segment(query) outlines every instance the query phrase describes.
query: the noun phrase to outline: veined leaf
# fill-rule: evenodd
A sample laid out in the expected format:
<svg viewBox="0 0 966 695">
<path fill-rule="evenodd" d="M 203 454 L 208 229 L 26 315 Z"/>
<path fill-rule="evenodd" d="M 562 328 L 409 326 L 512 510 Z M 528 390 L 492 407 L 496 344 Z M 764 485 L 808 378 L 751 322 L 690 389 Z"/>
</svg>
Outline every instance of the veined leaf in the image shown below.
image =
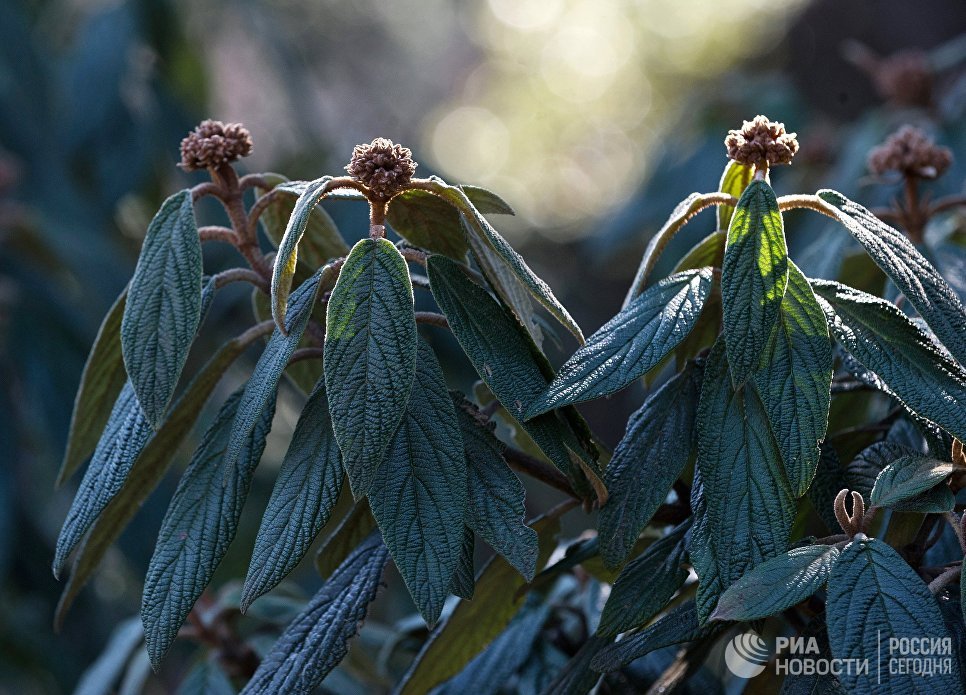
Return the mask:
<svg viewBox="0 0 966 695">
<path fill-rule="evenodd" d="M 324 383 L 320 380 L 307 402 L 297 423 L 264 514 L 256 540 L 241 600 L 241 609 L 244 613 L 252 601 L 273 588 L 298 565 L 319 532 L 327 522 L 342 489 L 344 475 L 340 452 L 332 431 Z"/>
<path fill-rule="evenodd" d="M 279 638 L 268 655 L 264 658 L 250 681 L 242 691 L 242 695 L 274 695 L 282 693 L 294 695 L 309 695 L 342 660 L 348 652 L 348 642 L 356 633 L 366 614 L 368 605 L 375 597 L 389 555 L 378 534 L 372 534 L 344 561 Z"/>
<path fill-rule="evenodd" d="M 739 199 L 752 180 L 755 169 L 749 165 L 740 163 L 734 160 L 729 160 L 722 175 L 718 190 Z M 728 229 L 735 209 L 732 205 L 718 205 L 717 210 L 717 223 L 718 229 Z"/>
<path fill-rule="evenodd" d="M 689 271 L 666 278 L 648 289 L 597 331 L 562 367 L 554 380 L 541 396 L 530 403 L 524 417 L 531 418 L 553 409 L 607 395 L 625 387 L 652 369 L 686 337 L 697 320 L 711 286 L 712 272 L 707 268 L 699 271 Z"/>
<path fill-rule="evenodd" d="M 721 275 L 724 327 L 731 375 L 737 386 L 753 374 L 775 324 L 778 320 L 788 277 L 788 260 L 781 213 L 773 190 L 766 181 L 756 180 L 750 183 L 740 197 L 729 228 Z"/>
<path fill-rule="evenodd" d="M 928 337 L 893 305 L 883 300 L 834 282 L 813 280 L 812 285 L 826 314 L 832 334 L 851 355 L 881 378 L 904 405 L 916 413 L 936 423 L 961 440 L 966 439 L 966 371 L 939 351 Z"/>
<path fill-rule="evenodd" d="M 420 341 L 416 363 L 416 377 L 405 413 L 384 460 L 377 468 L 369 493 L 369 503 L 391 554 L 421 615 L 431 625 L 437 621 L 460 559 L 463 540 L 463 522 L 466 508 L 467 482 L 466 460 L 457 416 L 438 362 L 430 346 Z"/>
<path fill-rule="evenodd" d="M 459 261 L 464 260 L 468 250 L 468 246 L 457 210 L 448 202 L 433 194 L 422 190 L 410 190 L 395 196 L 389 204 L 386 220 L 395 232 L 414 245 L 431 252 L 440 253 Z"/>
<path fill-rule="evenodd" d="M 363 239 L 354 246 L 343 267 L 327 306 L 327 330 L 324 349 L 324 371 L 334 431 L 342 453 L 352 492 L 356 500 L 367 493 L 405 411 L 414 379 L 417 345 L 413 291 L 406 262 L 392 243 L 385 239 Z"/>
<path fill-rule="evenodd" d="M 197 330 L 201 314 L 202 253 L 193 208 L 191 191 L 184 190 L 166 199 L 149 225 L 140 256 L 129 287 L 121 328 L 122 353 L 126 370 L 148 422 L 156 428 L 163 420 Z"/>
<path fill-rule="evenodd" d="M 839 531 L 839 524 L 834 513 L 834 499 L 840 490 L 849 486 L 845 483 L 844 470 L 836 451 L 827 441 L 821 448 L 821 453 L 815 476 L 807 494 L 813 508 L 824 523 L 830 534 Z"/>
<path fill-rule="evenodd" d="M 627 429 L 604 473 L 604 482 L 610 494 L 608 503 L 601 508 L 599 515 L 599 537 L 601 541 L 601 555 L 610 567 L 620 564 L 632 549 L 639 535 L 666 498 L 671 488 L 688 462 L 692 449 L 695 412 L 701 389 L 701 369 L 690 366 L 662 386 L 628 421 Z"/>
<path fill-rule="evenodd" d="M 240 389 L 224 404 L 182 477 L 166 512 L 146 576 L 141 611 L 147 649 L 153 666 L 156 670 L 194 604 L 209 582 L 234 537 L 255 469 L 263 451 L 274 413 L 274 398 L 266 407 L 235 467 L 227 477 L 220 463 L 227 449 L 231 426 L 242 399 Z"/>
<path fill-rule="evenodd" d="M 882 661 L 891 639 L 937 640 L 948 637 L 938 604 L 923 581 L 898 553 L 880 539 L 854 540 L 845 547 L 835 564 L 828 585 L 826 618 L 832 655 L 838 659 L 852 659 L 855 664 L 868 663 L 870 667 L 859 676 L 858 669 L 845 669 L 838 675 L 847 691 L 859 695 L 871 695 L 882 692 L 879 676 L 892 692 L 901 692 L 944 695 L 962 692 L 957 659 L 953 656 L 946 664 L 952 665 L 948 670 L 937 669 L 928 677 L 905 670 L 889 670 L 888 659 Z"/>
<path fill-rule="evenodd" d="M 879 474 L 890 464 L 902 457 L 911 457 L 919 455 L 918 452 L 898 442 L 890 440 L 884 440 L 873 443 L 858 453 L 845 469 L 845 485 L 841 486 L 859 492 L 863 497 L 867 507 L 871 505 L 871 491 Z"/>
<path fill-rule="evenodd" d="M 882 222 L 866 209 L 833 190 L 820 190 L 818 195 L 879 266 L 895 283 L 960 365 L 966 365 L 966 310 L 956 293 L 929 262 L 902 233 Z"/>
<path fill-rule="evenodd" d="M 789 263 L 789 277 L 779 316 L 765 345 L 754 381 L 779 445 L 786 472 L 796 497 L 804 496 L 814 476 L 820 456 L 820 445 L 825 436 L 828 420 L 833 363 L 832 347 L 824 314 L 803 274 L 793 263 Z"/>
<path fill-rule="evenodd" d="M 74 404 L 66 449 L 56 483 L 58 487 L 76 472 L 94 450 L 109 419 L 112 406 L 127 380 L 122 354 L 120 332 L 127 294 L 126 289 L 117 299 L 103 320 L 84 367 Z"/>
<path fill-rule="evenodd" d="M 896 508 L 940 484 L 953 473 L 953 464 L 922 456 L 903 456 L 886 466 L 877 477 L 871 492 L 871 503 L 875 506 Z"/>
<path fill-rule="evenodd" d="M 326 578 L 330 576 L 359 543 L 378 527 L 366 500 L 362 499 L 355 503 L 351 510 L 340 523 L 319 549 L 315 560 L 316 570 L 321 577 Z"/>
<path fill-rule="evenodd" d="M 459 562 L 455 571 L 452 584 L 449 591 L 461 599 L 471 600 L 475 590 L 475 567 L 474 563 L 475 545 L 475 534 L 469 526 L 464 526 L 463 533 L 463 539 Z"/>
<path fill-rule="evenodd" d="M 712 615 L 712 620 L 733 621 L 747 621 L 775 615 L 807 599 L 827 582 L 840 551 L 834 547 L 825 545 L 811 545 L 793 549 L 784 554 L 774 557 L 751 569 L 722 594 Z"/>
<path fill-rule="evenodd" d="M 689 559 L 699 580 L 696 592 L 695 601 L 699 621 L 702 625 L 708 620 L 716 605 L 718 598 L 725 588 L 719 569 L 716 542 L 711 520 L 708 513 L 705 490 L 699 467 L 695 467 L 691 490 L 692 527 L 686 542 Z"/>
<path fill-rule="evenodd" d="M 524 486 L 502 458 L 503 444 L 494 436 L 492 428 L 479 423 L 474 416 L 479 412 L 459 394 L 453 394 L 467 461 L 467 494 L 466 521 L 468 525 L 502 555 L 529 581 L 534 577 L 538 553 L 537 534 L 525 524 L 525 491 Z"/>
<path fill-rule="evenodd" d="M 727 235 L 726 231 L 719 230 L 711 233 L 689 250 L 676 265 L 672 271 L 672 275 L 688 270 L 695 270 L 707 267 L 720 268 L 722 264 Z"/>
<path fill-rule="evenodd" d="M 600 636 L 609 637 L 645 625 L 666 606 L 675 593 L 685 582 L 689 573 L 681 567 L 685 559 L 684 537 L 692 525 L 688 520 L 648 547 L 643 554 L 626 565 L 614 584 L 605 604 L 596 633 Z"/>
</svg>

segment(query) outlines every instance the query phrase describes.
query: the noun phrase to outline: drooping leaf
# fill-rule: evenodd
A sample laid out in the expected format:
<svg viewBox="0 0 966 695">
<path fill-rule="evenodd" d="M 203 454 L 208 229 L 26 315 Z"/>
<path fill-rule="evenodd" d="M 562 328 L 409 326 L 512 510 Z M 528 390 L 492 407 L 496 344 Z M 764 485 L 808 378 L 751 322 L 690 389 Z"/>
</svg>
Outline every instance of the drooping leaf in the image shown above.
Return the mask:
<svg viewBox="0 0 966 695">
<path fill-rule="evenodd" d="M 429 625 L 436 623 L 449 590 L 461 555 L 467 492 L 467 466 L 457 415 L 437 359 L 429 345 L 420 340 L 416 362 L 416 376 L 404 415 L 383 462 L 377 468 L 369 493 L 370 507 L 392 556 L 421 614 Z"/>
<path fill-rule="evenodd" d="M 192 607 L 207 585 L 234 537 L 255 469 L 263 451 L 274 413 L 274 397 L 266 407 L 235 467 L 227 477 L 221 462 L 227 449 L 231 426 L 241 402 L 242 391 L 238 390 L 226 401 L 182 477 L 166 512 L 146 576 L 141 611 L 146 644 L 153 667 L 157 669 Z"/>
<path fill-rule="evenodd" d="M 601 508 L 599 516 L 599 535 L 601 542 L 601 554 L 608 565 L 615 566 L 621 563 L 632 549 L 639 535 L 668 495 L 671 488 L 688 462 L 692 449 L 695 412 L 701 388 L 701 369 L 690 365 L 685 371 L 671 379 L 655 393 L 629 419 L 626 431 L 604 473 L 604 482 L 610 494 L 608 503 Z"/>
<path fill-rule="evenodd" d="M 824 314 L 803 274 L 793 263 L 789 263 L 788 283 L 781 306 L 780 314 L 766 342 L 754 380 L 772 428 L 777 438 L 786 472 L 796 498 L 804 495 L 814 477 L 820 455 L 820 445 L 824 439 L 828 421 L 833 363 L 832 347 Z"/>
<path fill-rule="evenodd" d="M 240 604 L 243 613 L 256 598 L 273 588 L 297 566 L 328 519 L 342 489 L 344 475 L 340 452 L 332 430 L 324 384 L 321 379 L 302 411 L 280 469 L 257 536 Z"/>
<path fill-rule="evenodd" d="M 236 691 L 229 678 L 214 659 L 206 659 L 195 666 L 188 674 L 177 691 L 177 695 L 235 695 Z"/>
<path fill-rule="evenodd" d="M 525 524 L 525 490 L 521 482 L 502 458 L 503 445 L 494 435 L 491 427 L 482 424 L 475 418 L 479 411 L 459 394 L 453 394 L 467 461 L 467 524 L 516 568 L 528 581 L 533 579 L 536 567 L 538 548 L 536 532 Z"/>
<path fill-rule="evenodd" d="M 686 337 L 697 320 L 711 286 L 712 272 L 707 268 L 697 271 L 688 271 L 665 279 L 649 288 L 597 331 L 561 368 L 555 379 L 540 397 L 529 403 L 524 417 L 531 418 L 553 409 L 607 395 L 626 387 L 654 367 Z"/>
<path fill-rule="evenodd" d="M 727 235 L 726 231 L 719 230 L 711 233 L 689 250 L 674 267 L 671 274 L 676 274 L 688 270 L 695 270 L 707 267 L 720 268 L 722 264 Z"/>
<path fill-rule="evenodd" d="M 703 624 L 708 621 L 720 595 L 725 589 L 720 572 L 712 523 L 708 512 L 705 491 L 699 468 L 695 467 L 691 490 L 690 504 L 693 518 L 692 527 L 686 542 L 689 559 L 698 578 L 695 600 L 699 622 Z"/>
<path fill-rule="evenodd" d="M 730 195 L 738 199 L 753 179 L 754 167 L 730 159 L 722 175 L 719 185 L 719 191 Z M 725 230 L 729 228 L 735 208 L 730 205 L 718 205 L 717 210 L 717 223 L 718 229 Z"/>
<path fill-rule="evenodd" d="M 854 540 L 845 547 L 835 564 L 828 585 L 826 617 L 832 655 L 838 659 L 854 659 L 856 664 L 865 662 L 870 666 L 860 675 L 855 667 L 838 674 L 847 691 L 859 695 L 871 695 L 881 692 L 882 682 L 893 692 L 949 694 L 962 692 L 959 676 L 959 666 L 955 658 L 947 658 L 948 669 L 937 669 L 928 679 L 907 669 L 889 669 L 887 653 L 891 639 L 938 640 L 948 637 L 938 605 L 926 585 L 898 553 L 880 539 Z"/>
<path fill-rule="evenodd" d="M 464 260 L 468 249 L 468 244 L 463 231 L 457 210 L 450 204 L 437 196 L 425 191 L 417 190 L 410 190 L 395 196 L 390 203 L 386 219 L 394 231 L 414 245 L 428 251 L 442 254 L 459 261 Z"/>
<path fill-rule="evenodd" d="M 883 300 L 834 282 L 813 280 L 812 284 L 827 318 L 832 334 L 849 353 L 882 379 L 893 393 L 912 411 L 936 423 L 961 440 L 966 438 L 966 371 L 939 351 L 925 334 L 893 305 Z"/>
<path fill-rule="evenodd" d="M 953 464 L 923 456 L 903 456 L 886 466 L 877 477 L 871 492 L 871 503 L 876 506 L 898 508 L 946 480 L 953 473 Z"/>
<path fill-rule="evenodd" d="M 191 191 L 185 190 L 167 198 L 148 227 L 140 257 L 130 283 L 121 326 L 121 340 L 123 357 L 128 376 L 147 419 L 155 428 L 161 424 L 181 373 L 201 317 L 202 252 L 194 215 Z"/>
<path fill-rule="evenodd" d="M 684 537 L 692 525 L 687 520 L 647 548 L 643 554 L 626 565 L 614 584 L 603 610 L 597 630 L 597 635 L 610 637 L 645 625 L 666 606 L 674 594 L 685 582 L 689 573 L 682 567 L 685 557 Z"/>
<path fill-rule="evenodd" d="M 127 294 L 126 289 L 117 299 L 103 320 L 84 367 L 74 404 L 66 449 L 56 483 L 58 487 L 75 473 L 94 450 L 109 419 L 113 404 L 127 380 L 121 349 L 121 325 Z"/>
<path fill-rule="evenodd" d="M 356 499 L 367 493 L 405 411 L 414 379 L 417 340 L 412 287 L 406 262 L 392 243 L 385 239 L 363 239 L 352 248 L 330 297 L 327 310 L 327 331 L 324 350 L 324 371 L 334 431 L 342 453 L 352 492 Z"/>
<path fill-rule="evenodd" d="M 464 526 L 463 533 L 463 539 L 459 562 L 456 569 L 450 589 L 451 593 L 462 599 L 468 600 L 472 599 L 475 589 L 475 569 L 474 565 L 475 537 L 473 530 L 469 526 Z"/>
<path fill-rule="evenodd" d="M 378 527 L 366 500 L 362 499 L 354 504 L 353 508 L 321 546 L 315 559 L 316 569 L 321 577 L 328 578 L 359 543 Z"/>
<path fill-rule="evenodd" d="M 505 200 L 495 193 L 484 188 L 461 183 L 460 187 L 466 196 L 479 212 L 486 214 L 515 215 L 515 211 Z"/>
<path fill-rule="evenodd" d="M 810 597 L 827 582 L 839 553 L 835 547 L 824 545 L 811 545 L 793 549 L 784 554 L 772 558 L 751 569 L 722 594 L 712 615 L 712 620 L 735 621 L 744 621 L 762 618 L 779 613 Z"/>
<path fill-rule="evenodd" d="M 735 382 L 738 386 L 753 373 L 779 316 L 788 276 L 788 260 L 782 218 L 774 192 L 768 182 L 756 180 L 750 183 L 740 197 L 730 224 L 721 275 L 724 327 L 730 371 Z"/>
<path fill-rule="evenodd" d="M 833 190 L 820 190 L 818 195 L 879 266 L 895 283 L 960 365 L 966 365 L 966 310 L 956 293 L 929 262 L 902 233 L 881 221 L 865 208 Z"/>
<path fill-rule="evenodd" d="M 386 548 L 378 534 L 372 534 L 342 563 L 279 638 L 243 690 L 241 695 L 275 695 L 281 693 L 296 695 L 310 695 L 329 672 L 339 664 L 348 652 L 348 641 L 355 635 L 371 601 L 375 598 L 388 557 Z"/>
<path fill-rule="evenodd" d="M 106 646 L 96 661 L 83 673 L 74 690 L 74 695 L 107 695 L 113 691 L 133 653 L 143 642 L 143 632 L 139 618 L 135 617 L 123 621 L 114 629 Z"/>
</svg>

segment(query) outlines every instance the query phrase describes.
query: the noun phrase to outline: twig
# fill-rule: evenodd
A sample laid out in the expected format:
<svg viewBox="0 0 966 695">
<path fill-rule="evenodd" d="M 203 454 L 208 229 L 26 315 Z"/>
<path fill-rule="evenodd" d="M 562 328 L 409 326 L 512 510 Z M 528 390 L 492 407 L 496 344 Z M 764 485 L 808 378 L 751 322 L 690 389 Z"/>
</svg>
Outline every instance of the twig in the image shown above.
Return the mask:
<svg viewBox="0 0 966 695">
<path fill-rule="evenodd" d="M 929 583 L 928 587 L 931 593 L 934 595 L 938 594 L 945 586 L 960 577 L 963 569 L 959 566 L 955 567 L 952 567 L 944 571 L 931 582 Z"/>
<path fill-rule="evenodd" d="M 235 231 L 227 227 L 216 225 L 209 226 L 203 226 L 198 229 L 199 237 L 202 242 L 209 241 L 219 241 L 235 245 L 237 238 Z"/>
<path fill-rule="evenodd" d="M 507 447 L 504 453 L 504 457 L 510 467 L 526 474 L 578 500 L 581 499 L 563 474 L 533 456 L 512 447 Z"/>
<path fill-rule="evenodd" d="M 422 311 L 417 311 L 415 314 L 415 319 L 417 323 L 429 324 L 448 329 L 449 325 L 445 316 L 434 312 Z"/>
<path fill-rule="evenodd" d="M 214 276 L 215 287 L 219 289 L 229 284 L 236 282 L 248 282 L 258 287 L 268 293 L 269 286 L 265 278 L 258 273 L 248 268 L 232 268 L 219 273 Z"/>
<path fill-rule="evenodd" d="M 319 347 L 308 347 L 295 350 L 289 360 L 288 365 L 291 365 L 303 360 L 314 359 L 322 359 L 324 356 L 324 349 Z"/>
</svg>

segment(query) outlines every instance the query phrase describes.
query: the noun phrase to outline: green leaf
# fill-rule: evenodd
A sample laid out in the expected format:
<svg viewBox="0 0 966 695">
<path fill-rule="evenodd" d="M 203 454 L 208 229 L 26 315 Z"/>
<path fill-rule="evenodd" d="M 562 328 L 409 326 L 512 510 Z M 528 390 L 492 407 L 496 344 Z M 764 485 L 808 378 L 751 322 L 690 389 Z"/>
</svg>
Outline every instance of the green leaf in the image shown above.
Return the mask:
<svg viewBox="0 0 966 695">
<path fill-rule="evenodd" d="M 231 426 L 241 402 L 242 391 L 238 390 L 225 402 L 182 477 L 162 522 L 156 546 L 147 571 L 141 609 L 146 644 L 153 667 L 157 670 L 193 605 L 206 587 L 234 537 L 255 469 L 263 451 L 274 413 L 274 398 L 263 412 L 261 420 L 253 431 L 235 469 L 227 476 L 221 462 L 227 449 Z"/>
<path fill-rule="evenodd" d="M 202 257 L 200 240 L 194 216 L 191 191 L 184 190 L 166 199 L 149 225 L 140 256 L 129 287 L 121 328 L 122 353 L 126 369 L 147 420 L 156 428 L 163 420 L 200 322 L 201 310 Z"/>
<path fill-rule="evenodd" d="M 363 239 L 354 246 L 342 269 L 327 307 L 327 330 L 324 349 L 324 371 L 334 431 L 342 453 L 352 492 L 356 499 L 366 494 L 406 409 L 414 379 L 417 345 L 413 291 L 406 262 L 392 243 L 385 239 Z"/>
<path fill-rule="evenodd" d="M 395 232 L 417 247 L 433 252 L 442 254 L 459 261 L 464 260 L 469 247 L 462 228 L 457 210 L 448 202 L 433 194 L 422 190 L 410 190 L 395 196 L 389 204 L 386 220 Z"/>
<path fill-rule="evenodd" d="M 524 418 L 530 418 L 556 408 L 604 396 L 626 387 L 654 367 L 686 337 L 697 320 L 711 286 L 713 272 L 707 268 L 699 271 L 689 271 L 666 278 L 649 288 L 598 330 L 561 368 L 555 379 L 540 397 L 529 403 Z"/>
<path fill-rule="evenodd" d="M 902 293 L 917 310 L 939 339 L 961 365 L 966 365 L 966 310 L 955 292 L 939 273 L 902 233 L 877 219 L 870 211 L 832 190 L 820 190 L 818 195 L 879 266 L 893 281 Z"/>
<path fill-rule="evenodd" d="M 120 332 L 127 294 L 126 289 L 117 299 L 103 320 L 85 364 L 80 383 L 75 399 L 66 449 L 56 483 L 58 487 L 75 473 L 94 450 L 109 419 L 112 406 L 128 378 L 122 356 Z"/>
<path fill-rule="evenodd" d="M 671 275 L 688 270 L 695 270 L 707 267 L 720 268 L 722 264 L 727 235 L 726 231 L 719 230 L 712 233 L 699 242 L 682 257 L 672 271 Z"/>
<path fill-rule="evenodd" d="M 858 453 L 845 469 L 845 484 L 838 489 L 845 487 L 858 492 L 862 495 L 867 507 L 871 505 L 871 491 L 879 474 L 892 462 L 904 456 L 917 456 L 918 452 L 898 442 L 890 440 L 883 440 L 872 444 Z"/>
<path fill-rule="evenodd" d="M 474 564 L 475 544 L 475 538 L 473 530 L 469 526 L 464 526 L 463 533 L 463 539 L 459 562 L 455 571 L 450 592 L 462 599 L 471 600 L 475 589 L 475 568 Z"/>
<path fill-rule="evenodd" d="M 355 503 L 350 511 L 328 538 L 324 541 L 317 554 L 315 562 L 318 574 L 324 578 L 330 576 L 360 542 L 378 527 L 366 500 L 362 499 Z"/>
<path fill-rule="evenodd" d="M 834 448 L 827 441 L 821 448 L 821 454 L 815 476 L 807 494 L 812 506 L 825 525 L 830 534 L 839 531 L 839 525 L 834 513 L 834 499 L 840 490 L 847 487 L 844 476 L 842 464 Z"/>
<path fill-rule="evenodd" d="M 720 573 L 714 530 L 708 513 L 705 491 L 699 468 L 695 468 L 692 483 L 690 503 L 693 517 L 692 528 L 687 541 L 687 549 L 690 562 L 699 580 L 696 592 L 695 601 L 700 623 L 704 624 L 709 618 L 724 587 Z"/>
<path fill-rule="evenodd" d="M 741 196 L 752 180 L 754 172 L 754 167 L 730 159 L 722 175 L 719 185 L 719 191 L 737 198 Z M 733 205 L 718 205 L 717 210 L 717 225 L 719 230 L 728 230 L 735 210 Z"/>
<path fill-rule="evenodd" d="M 748 384 L 735 390 L 730 379 L 724 346 L 720 339 L 708 356 L 697 415 L 698 450 L 697 467 L 700 472 L 717 569 L 723 587 L 728 586 L 757 564 L 786 550 L 796 507 L 794 497 L 783 467 L 780 451 L 757 392 Z"/>
<path fill-rule="evenodd" d="M 684 537 L 692 524 L 688 520 L 648 547 L 642 555 L 626 565 L 614 584 L 605 604 L 596 633 L 600 636 L 609 637 L 643 626 L 664 608 L 688 577 L 688 572 L 681 567 L 685 559 Z"/>
<path fill-rule="evenodd" d="M 748 621 L 775 615 L 809 598 L 827 582 L 840 551 L 836 547 L 824 545 L 811 545 L 793 549 L 784 554 L 774 557 L 751 569 L 721 595 L 711 619 L 725 621 Z"/>
<path fill-rule="evenodd" d="M 492 426 L 482 425 L 477 418 L 479 411 L 459 394 L 453 394 L 467 462 L 467 493 L 466 524 L 503 556 L 529 581 L 534 577 L 538 553 L 537 534 L 525 524 L 525 490 L 521 482 L 503 459 L 503 444 L 494 436 Z"/>
<path fill-rule="evenodd" d="M 773 190 L 766 181 L 756 180 L 750 183 L 740 197 L 729 228 L 722 268 L 721 282 L 725 336 L 727 340 L 727 353 L 732 377 L 738 385 L 753 374 L 779 316 L 788 278 L 788 260 L 781 213 Z"/>
<path fill-rule="evenodd" d="M 939 425 L 961 440 L 966 439 L 966 371 L 939 351 L 928 337 L 891 303 L 834 282 L 813 280 L 812 285 L 826 314 L 832 334 L 851 355 L 881 378 L 907 408 Z"/>
<path fill-rule="evenodd" d="M 832 346 L 825 317 L 805 277 L 793 263 L 789 263 L 789 277 L 779 316 L 765 345 L 754 381 L 779 445 L 786 472 L 796 497 L 804 495 L 815 475 L 828 422 L 833 364 Z"/>
<path fill-rule="evenodd" d="M 467 492 L 467 466 L 457 416 L 439 364 L 431 348 L 421 340 L 416 361 L 416 376 L 404 415 L 384 461 L 378 466 L 369 493 L 369 503 L 391 554 L 419 611 L 430 626 L 437 621 L 450 588 L 461 555 Z"/>
<path fill-rule="evenodd" d="M 79 486 L 58 537 L 53 565 L 54 576 L 59 578 L 68 558 L 99 515 L 121 488 L 132 466 L 154 431 L 139 405 L 132 385 L 129 380 L 121 390 L 111 412 L 110 417 L 89 465 Z"/>
<path fill-rule="evenodd" d="M 108 643 L 96 661 L 86 669 L 77 683 L 74 695 L 106 695 L 112 691 L 135 651 L 143 643 L 143 631 L 139 619 L 135 617 L 120 622 L 112 632 Z"/>
<path fill-rule="evenodd" d="M 206 659 L 198 664 L 191 670 L 178 689 L 177 695 L 235 695 L 236 691 L 229 678 L 214 659 Z"/>
<path fill-rule="evenodd" d="M 627 557 L 641 532 L 667 497 L 671 488 L 688 462 L 692 449 L 695 414 L 701 387 L 701 370 L 691 366 L 667 382 L 628 420 L 627 429 L 604 473 L 604 482 L 610 494 L 608 501 L 601 509 L 599 515 L 599 536 L 601 540 L 601 554 L 608 566 L 617 566 Z"/>
<path fill-rule="evenodd" d="M 505 200 L 495 193 L 484 188 L 461 183 L 460 187 L 466 196 L 479 212 L 485 214 L 516 215 L 515 211 Z"/>
<path fill-rule="evenodd" d="M 828 585 L 826 617 L 832 655 L 838 659 L 853 659 L 857 665 L 865 660 L 870 667 L 860 676 L 855 668 L 843 670 L 839 677 L 848 692 L 858 695 L 870 695 L 883 692 L 882 685 L 895 692 L 945 695 L 962 692 L 957 659 L 947 653 L 945 663 L 952 667 L 947 671 L 938 669 L 928 677 L 906 670 L 890 669 L 888 652 L 890 639 L 939 640 L 948 636 L 938 605 L 926 585 L 898 553 L 880 539 L 854 540 L 845 547 L 835 564 Z"/>
<path fill-rule="evenodd" d="M 273 588 L 297 566 L 330 516 L 342 489 L 344 475 L 340 452 L 332 431 L 324 383 L 320 380 L 301 413 L 280 469 L 257 536 L 240 603 L 242 613 L 257 598 Z"/>
<path fill-rule="evenodd" d="M 953 473 L 953 464 L 923 456 L 913 455 L 899 457 L 883 469 L 877 477 L 871 492 L 871 503 L 876 506 L 885 507 L 895 507 L 909 501 L 945 481 Z"/>
<path fill-rule="evenodd" d="M 378 534 L 372 534 L 344 561 L 279 638 L 244 689 L 241 695 L 275 695 L 281 693 L 296 695 L 310 695 L 322 681 L 342 660 L 348 652 L 348 642 L 357 632 L 371 601 L 375 598 L 387 559 L 387 552 Z"/>
</svg>

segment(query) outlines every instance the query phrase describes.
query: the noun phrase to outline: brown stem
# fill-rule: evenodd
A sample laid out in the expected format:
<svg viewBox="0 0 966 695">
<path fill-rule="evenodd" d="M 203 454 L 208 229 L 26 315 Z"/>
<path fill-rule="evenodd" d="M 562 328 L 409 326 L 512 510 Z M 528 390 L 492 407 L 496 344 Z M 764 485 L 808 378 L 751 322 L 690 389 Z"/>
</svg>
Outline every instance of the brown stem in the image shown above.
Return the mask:
<svg viewBox="0 0 966 695">
<path fill-rule="evenodd" d="M 289 360 L 288 364 L 291 365 L 303 360 L 314 359 L 323 359 L 324 355 L 324 351 L 323 348 L 317 347 L 307 347 L 295 350 Z"/>
<path fill-rule="evenodd" d="M 256 238 L 257 234 L 257 225 L 260 218 L 266 209 L 283 195 L 283 192 L 276 188 L 259 197 L 252 206 L 248 212 L 246 228 L 246 234 L 247 238 Z"/>
<path fill-rule="evenodd" d="M 445 316 L 434 312 L 422 311 L 418 311 L 414 313 L 416 322 L 430 325 L 434 325 L 439 327 L 448 329 L 449 325 Z"/>
<path fill-rule="evenodd" d="M 213 241 L 217 241 L 227 243 L 234 245 L 236 243 L 237 237 L 233 229 L 227 227 L 215 225 L 203 226 L 198 229 L 199 237 L 202 242 Z"/>
<path fill-rule="evenodd" d="M 966 206 L 966 195 L 960 195 L 956 194 L 937 199 L 928 209 L 927 216 L 929 217 L 947 210 L 959 207 Z"/>
<path fill-rule="evenodd" d="M 928 586 L 931 593 L 935 595 L 939 593 L 944 587 L 960 577 L 963 569 L 958 565 L 957 567 L 952 567 L 946 570 L 933 580 Z"/>
<path fill-rule="evenodd" d="M 905 216 L 906 228 L 905 230 L 911 241 L 917 244 L 922 243 L 924 235 L 924 227 L 925 223 L 924 214 L 925 213 L 920 204 L 918 192 L 918 182 L 915 176 L 904 176 L 905 203 Z"/>
<path fill-rule="evenodd" d="M 262 275 L 250 269 L 244 268 L 232 268 L 219 273 L 214 276 L 215 284 L 216 288 L 221 288 L 231 283 L 238 282 L 248 282 L 258 287 L 267 293 L 269 289 L 269 284 Z"/>
<path fill-rule="evenodd" d="M 260 174 L 247 174 L 239 179 L 238 185 L 241 190 L 246 190 L 253 187 L 257 187 L 265 189 L 271 188 L 273 186 Z"/>
<path fill-rule="evenodd" d="M 429 255 L 421 250 L 405 246 L 399 249 L 400 254 L 408 261 L 414 262 L 424 267 L 426 267 Z"/>
<path fill-rule="evenodd" d="M 259 337 L 270 334 L 276 327 L 273 320 L 266 320 L 252 326 L 234 339 L 244 345 L 249 344 Z"/>
<path fill-rule="evenodd" d="M 221 199 L 224 191 L 221 186 L 214 182 L 208 181 L 199 184 L 191 188 L 192 197 L 192 201 L 196 202 L 202 198 L 208 196 L 212 196 Z"/>
<path fill-rule="evenodd" d="M 528 475 L 580 501 L 579 496 L 573 489 L 566 477 L 561 473 L 540 460 L 513 447 L 507 447 L 504 453 L 504 457 L 510 467 Z"/>
</svg>

